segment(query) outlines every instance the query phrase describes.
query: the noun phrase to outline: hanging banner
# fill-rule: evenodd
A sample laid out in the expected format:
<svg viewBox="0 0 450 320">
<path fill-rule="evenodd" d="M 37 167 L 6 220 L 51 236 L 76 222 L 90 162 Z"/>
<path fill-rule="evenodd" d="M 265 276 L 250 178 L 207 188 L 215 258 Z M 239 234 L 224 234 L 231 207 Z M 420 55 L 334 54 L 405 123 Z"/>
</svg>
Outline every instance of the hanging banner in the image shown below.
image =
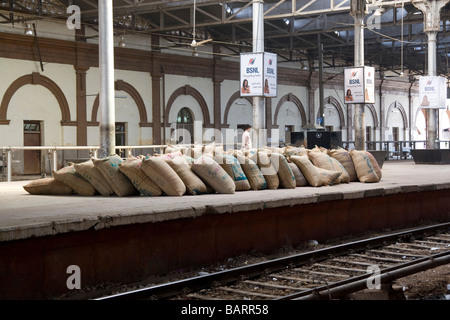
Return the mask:
<svg viewBox="0 0 450 320">
<path fill-rule="evenodd" d="M 265 52 L 264 55 L 264 97 L 277 97 L 277 54 L 269 53 Z"/>
<path fill-rule="evenodd" d="M 257 53 L 241 53 L 240 58 L 240 87 L 241 97 L 249 96 L 253 96 L 276 97 L 277 93 L 277 55 L 272 53 L 259 52 Z"/>
<path fill-rule="evenodd" d="M 369 103 L 375 103 L 375 79 L 374 75 L 375 71 L 374 67 L 361 66 L 363 67 L 344 68 L 344 102 L 347 104 L 355 104 L 360 103 L 364 104 Z"/>
<path fill-rule="evenodd" d="M 446 78 L 439 76 L 420 76 L 419 79 L 419 98 L 421 108 L 427 108 L 446 109 L 447 90 L 446 85 Z"/>
</svg>

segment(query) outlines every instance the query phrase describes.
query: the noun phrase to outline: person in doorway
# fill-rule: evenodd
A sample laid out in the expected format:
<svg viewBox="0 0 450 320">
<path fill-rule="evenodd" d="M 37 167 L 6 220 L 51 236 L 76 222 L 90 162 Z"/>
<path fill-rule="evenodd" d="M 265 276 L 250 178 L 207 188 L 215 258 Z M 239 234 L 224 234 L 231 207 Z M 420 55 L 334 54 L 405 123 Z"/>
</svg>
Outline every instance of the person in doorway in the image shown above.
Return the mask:
<svg viewBox="0 0 450 320">
<path fill-rule="evenodd" d="M 244 127 L 244 132 L 242 136 L 242 140 L 241 147 L 242 150 L 250 150 L 252 147 L 252 143 L 250 133 L 252 126 L 248 124 Z"/>
</svg>

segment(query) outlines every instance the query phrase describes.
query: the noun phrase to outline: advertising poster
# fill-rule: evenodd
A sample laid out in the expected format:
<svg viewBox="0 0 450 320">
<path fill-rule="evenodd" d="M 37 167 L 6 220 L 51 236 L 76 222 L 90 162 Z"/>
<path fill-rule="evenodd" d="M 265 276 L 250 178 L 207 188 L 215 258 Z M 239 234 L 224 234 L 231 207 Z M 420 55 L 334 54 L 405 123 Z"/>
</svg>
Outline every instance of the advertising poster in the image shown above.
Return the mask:
<svg viewBox="0 0 450 320">
<path fill-rule="evenodd" d="M 256 53 L 241 53 L 240 58 L 240 91 L 241 97 L 250 96 L 254 96 L 277 97 L 277 55 L 272 53 L 262 52 Z"/>
<path fill-rule="evenodd" d="M 375 72 L 375 68 L 373 67 L 366 67 L 365 65 L 364 70 L 364 86 L 365 84 L 364 91 L 365 96 L 364 101 L 365 99 L 364 103 L 374 104 L 375 102 L 375 75 L 374 77 Z"/>
<path fill-rule="evenodd" d="M 264 97 L 277 97 L 277 55 L 272 53 L 265 52 L 264 55 Z"/>
<path fill-rule="evenodd" d="M 240 91 L 242 97 L 249 96 L 263 96 L 263 83 L 264 75 L 263 70 L 264 56 L 262 52 L 260 53 L 241 53 L 240 58 Z"/>
<path fill-rule="evenodd" d="M 439 76 L 420 76 L 419 79 L 419 99 L 421 108 L 431 108 L 446 109 L 447 90 L 446 85 L 446 78 Z"/>
<path fill-rule="evenodd" d="M 346 104 L 371 103 L 375 103 L 375 92 L 374 67 L 362 67 L 344 68 L 344 100 Z"/>
</svg>

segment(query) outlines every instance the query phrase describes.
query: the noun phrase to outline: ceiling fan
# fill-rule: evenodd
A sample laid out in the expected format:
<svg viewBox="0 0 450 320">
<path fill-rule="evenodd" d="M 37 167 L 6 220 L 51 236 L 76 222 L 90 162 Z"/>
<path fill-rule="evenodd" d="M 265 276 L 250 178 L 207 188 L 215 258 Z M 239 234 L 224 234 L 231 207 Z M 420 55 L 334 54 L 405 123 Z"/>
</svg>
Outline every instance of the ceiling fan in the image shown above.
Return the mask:
<svg viewBox="0 0 450 320">
<path fill-rule="evenodd" d="M 195 39 L 195 34 L 196 16 L 196 0 L 194 0 L 193 18 L 193 29 L 192 36 L 193 34 L 193 39 L 190 45 L 191 47 L 195 48 L 204 44 L 205 43 L 212 41 L 212 39 L 208 39 L 197 42 Z"/>
<path fill-rule="evenodd" d="M 172 43 L 176 45 L 177 46 L 187 46 L 193 48 L 193 56 L 197 56 L 198 55 L 197 51 L 197 47 L 204 45 L 204 44 L 213 40 L 211 38 L 203 40 L 197 42 L 195 38 L 196 18 L 196 0 L 194 0 L 193 18 L 193 22 L 192 41 L 189 43 L 182 43 L 178 42 L 178 43 L 170 41 Z"/>
</svg>

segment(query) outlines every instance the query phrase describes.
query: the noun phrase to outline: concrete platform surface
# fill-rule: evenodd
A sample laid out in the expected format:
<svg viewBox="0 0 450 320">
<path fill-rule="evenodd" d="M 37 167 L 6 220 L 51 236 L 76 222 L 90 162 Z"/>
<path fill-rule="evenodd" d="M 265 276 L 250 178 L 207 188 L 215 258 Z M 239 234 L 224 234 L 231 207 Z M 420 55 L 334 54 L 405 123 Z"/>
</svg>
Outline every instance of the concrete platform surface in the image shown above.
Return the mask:
<svg viewBox="0 0 450 320">
<path fill-rule="evenodd" d="M 324 187 L 298 187 L 294 189 L 263 190 L 255 191 L 241 191 L 231 195 L 220 194 L 174 197 L 169 196 L 151 197 L 136 196 L 130 197 L 98 197 L 30 195 L 22 188 L 29 181 L 0 182 L 0 241 L 9 241 L 92 229 L 96 230 L 129 224 L 157 222 L 183 218 L 194 218 L 204 215 L 228 213 L 298 205 L 298 204 L 317 203 L 330 200 L 351 199 L 414 192 L 450 189 L 450 165 L 434 165 L 416 164 L 412 161 L 386 161 L 382 167 L 383 177 L 379 183 L 365 183 L 355 182 Z"/>
</svg>

